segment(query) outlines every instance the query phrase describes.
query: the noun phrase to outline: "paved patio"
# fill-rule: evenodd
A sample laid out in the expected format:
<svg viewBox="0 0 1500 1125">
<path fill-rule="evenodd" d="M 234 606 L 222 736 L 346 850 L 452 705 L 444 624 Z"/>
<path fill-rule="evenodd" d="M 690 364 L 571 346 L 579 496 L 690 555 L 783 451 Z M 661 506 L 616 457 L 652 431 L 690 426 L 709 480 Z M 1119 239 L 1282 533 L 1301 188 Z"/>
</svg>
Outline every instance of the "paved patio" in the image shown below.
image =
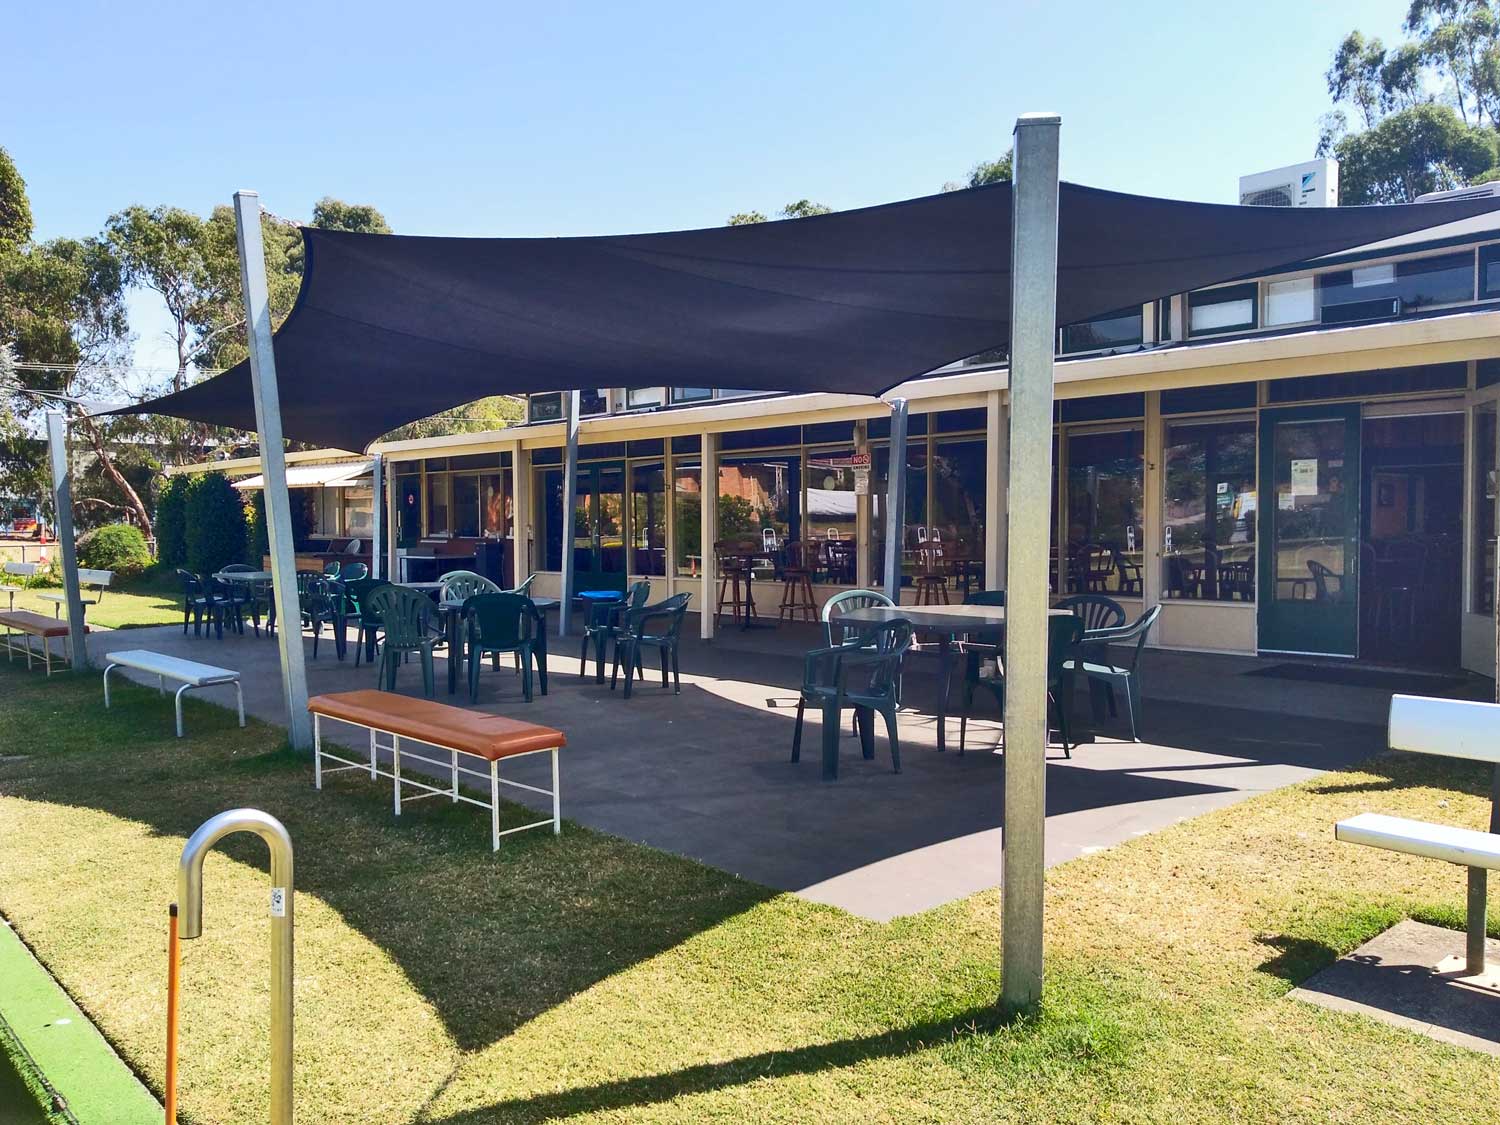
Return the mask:
<svg viewBox="0 0 1500 1125">
<path fill-rule="evenodd" d="M 1003 820 L 1003 757 L 993 752 L 1000 730 L 992 709 L 970 725 L 969 753 L 957 755 L 957 720 L 950 716 L 948 753 L 937 753 L 932 708 L 937 692 L 936 661 L 918 655 L 910 661 L 900 726 L 904 773 L 893 775 L 883 734 L 873 761 L 864 761 L 845 725 L 839 781 L 820 780 L 818 717 L 809 713 L 801 764 L 788 763 L 801 652 L 819 641 L 809 626 L 783 626 L 776 630 L 725 634 L 708 644 L 684 637 L 682 696 L 663 690 L 651 673 L 630 701 L 579 672 L 577 638 L 552 642 L 550 694 L 526 705 L 511 669 L 482 674 L 479 707 L 562 728 L 570 739 L 562 770 L 563 816 L 594 828 L 690 857 L 758 882 L 881 920 L 915 912 L 998 884 Z M 1145 657 L 1143 744 L 1132 743 L 1119 720 L 1088 733 L 1088 701 L 1081 691 L 1075 710 L 1084 741 L 1066 761 L 1057 745 L 1049 751 L 1047 862 L 1058 863 L 1383 750 L 1387 691 L 1244 676 L 1263 661 L 1148 651 Z M 89 647 L 95 661 L 110 649 L 143 647 L 241 670 L 248 712 L 272 722 L 285 722 L 275 641 L 227 634 L 222 642 L 167 627 L 90 634 Z M 326 635 L 316 662 L 306 641 L 312 693 L 374 686 L 374 669 L 337 659 Z M 400 691 L 420 694 L 420 669 L 414 662 L 401 671 Z M 506 771 L 520 780 L 541 780 L 541 762 L 523 762 Z M 446 665 L 438 655 L 438 698 L 467 704 L 467 695 L 446 696 Z M 232 692 L 212 688 L 198 695 L 232 705 Z M 345 727 L 350 745 L 364 746 L 363 735 Z M 171 724 L 170 704 L 164 700 L 162 723 Z"/>
</svg>

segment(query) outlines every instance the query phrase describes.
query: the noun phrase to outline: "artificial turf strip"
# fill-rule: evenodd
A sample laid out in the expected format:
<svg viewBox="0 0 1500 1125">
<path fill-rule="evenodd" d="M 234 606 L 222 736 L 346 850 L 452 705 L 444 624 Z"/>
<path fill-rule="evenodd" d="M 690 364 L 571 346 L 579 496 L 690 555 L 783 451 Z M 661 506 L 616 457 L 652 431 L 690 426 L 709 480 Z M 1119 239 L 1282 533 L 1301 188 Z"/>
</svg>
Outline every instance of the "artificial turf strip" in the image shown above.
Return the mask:
<svg viewBox="0 0 1500 1125">
<path fill-rule="evenodd" d="M 1487 815 L 1485 774 L 1464 764 L 1392 756 L 1236 805 L 1049 871 L 1047 995 L 1038 1015 L 1006 1025 L 992 1015 L 999 986 L 998 894 L 992 892 L 884 925 L 764 889 L 679 858 L 566 825 L 562 837 L 522 834 L 493 855 L 471 809 L 426 802 L 393 821 L 384 790 L 341 775 L 316 794 L 308 761 L 279 749 L 280 732 L 198 701 L 183 741 L 163 730 L 153 692 L 123 683 L 115 710 L 99 711 L 97 678 L 0 673 L 0 908 L 131 1063 L 160 1087 L 165 937 L 161 921 L 184 836 L 215 811 L 248 803 L 285 821 L 297 850 L 297 1095 L 303 1118 L 332 1122 L 732 1121 L 1307 1122 L 1492 1121 L 1500 1083 L 1492 1058 L 1286 997 L 1293 984 L 1405 915 L 1453 926 L 1462 923 L 1463 873 L 1451 866 L 1334 843 L 1332 822 L 1368 809 L 1478 828 Z M 251 839 L 229 841 L 206 862 L 204 938 L 184 945 L 182 1093 L 185 1123 L 265 1120 L 267 961 L 265 848 Z"/>
<path fill-rule="evenodd" d="M 0 1035 L 11 1036 L 80 1123 L 108 1122 L 112 1125 L 159 1125 L 163 1109 L 46 970 L 39 964 L 8 925 L 0 925 Z"/>
</svg>

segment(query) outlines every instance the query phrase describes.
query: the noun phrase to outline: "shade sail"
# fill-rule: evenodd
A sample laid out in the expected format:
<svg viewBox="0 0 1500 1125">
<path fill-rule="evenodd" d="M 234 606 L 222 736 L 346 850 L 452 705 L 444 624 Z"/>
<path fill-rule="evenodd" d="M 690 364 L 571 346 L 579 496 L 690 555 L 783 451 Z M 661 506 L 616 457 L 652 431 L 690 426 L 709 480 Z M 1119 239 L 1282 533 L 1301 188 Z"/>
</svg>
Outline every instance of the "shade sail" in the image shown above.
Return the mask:
<svg viewBox="0 0 1500 1125">
<path fill-rule="evenodd" d="M 311 464 L 295 464 L 286 466 L 286 487 L 352 487 L 368 483 L 367 478 L 371 477 L 373 461 L 365 459 L 360 461 Z M 258 490 L 264 488 L 264 476 L 256 475 L 233 483 L 233 487 L 242 490 Z"/>
<path fill-rule="evenodd" d="M 1009 344 L 1011 185 L 995 185 L 793 221 L 619 237 L 495 239 L 366 235 L 304 228 L 307 269 L 296 306 L 274 339 L 284 428 L 289 437 L 358 451 L 396 426 L 487 395 L 603 387 L 720 386 L 750 390 L 847 392 L 874 395 L 941 365 Z M 1281 269 L 1319 256 L 1500 208 L 1494 199 L 1361 208 L 1299 209 L 1187 203 L 1063 184 L 1060 188 L 1058 322 L 1071 323 L 1178 292 Z M 256 425 L 247 363 L 189 388 L 130 409 L 249 429 Z"/>
</svg>

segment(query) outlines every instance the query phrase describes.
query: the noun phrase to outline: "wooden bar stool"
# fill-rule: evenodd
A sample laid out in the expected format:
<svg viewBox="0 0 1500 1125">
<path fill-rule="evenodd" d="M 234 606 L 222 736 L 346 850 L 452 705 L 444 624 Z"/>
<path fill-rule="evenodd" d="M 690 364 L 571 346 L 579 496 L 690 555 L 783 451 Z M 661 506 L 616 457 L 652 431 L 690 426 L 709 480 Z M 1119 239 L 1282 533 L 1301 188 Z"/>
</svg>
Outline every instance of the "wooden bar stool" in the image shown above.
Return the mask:
<svg viewBox="0 0 1500 1125">
<path fill-rule="evenodd" d="M 817 622 L 819 607 L 814 597 L 811 582 L 817 546 L 806 542 L 793 541 L 784 544 L 784 565 L 782 569 L 783 592 L 779 610 L 779 620 L 795 620 L 800 612 L 804 621 Z"/>
<path fill-rule="evenodd" d="M 737 541 L 720 541 L 714 545 L 720 576 L 720 584 L 715 613 L 715 627 L 721 623 L 724 606 L 727 602 L 731 607 L 733 621 L 737 624 L 742 624 L 742 614 L 755 615 L 751 592 L 753 556 L 742 551 L 742 545 Z"/>
<path fill-rule="evenodd" d="M 944 570 L 941 549 L 925 547 L 919 550 L 922 569 L 915 579 L 917 605 L 949 604 L 947 589 L 947 576 Z"/>
</svg>

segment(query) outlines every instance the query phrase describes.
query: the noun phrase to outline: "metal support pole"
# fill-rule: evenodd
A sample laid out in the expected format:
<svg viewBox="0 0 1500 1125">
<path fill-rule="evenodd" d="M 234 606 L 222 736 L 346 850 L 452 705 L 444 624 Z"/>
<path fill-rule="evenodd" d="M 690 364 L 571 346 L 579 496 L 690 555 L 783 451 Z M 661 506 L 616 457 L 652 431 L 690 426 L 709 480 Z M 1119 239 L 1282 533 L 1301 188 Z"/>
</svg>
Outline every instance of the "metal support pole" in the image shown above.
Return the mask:
<svg viewBox="0 0 1500 1125">
<path fill-rule="evenodd" d="M 257 809 L 241 808 L 222 812 L 202 824 L 187 841 L 180 857 L 177 882 L 178 894 L 177 934 L 181 940 L 193 940 L 202 936 L 202 869 L 207 852 L 223 837 L 240 831 L 259 835 L 267 843 L 270 859 L 270 885 L 269 906 L 271 950 L 270 1025 L 270 1120 L 273 1125 L 293 1125 L 294 943 L 294 890 L 293 849 L 289 834 L 279 820 Z"/>
<path fill-rule="evenodd" d="M 985 568 L 984 589 L 1006 589 L 1005 560 L 1005 533 L 1007 505 L 1007 480 L 1009 428 L 1008 408 L 1002 401 L 1000 391 L 994 390 L 987 394 L 986 423 L 986 510 L 984 552 Z"/>
<path fill-rule="evenodd" d="M 885 592 L 892 602 L 900 605 L 902 572 L 901 565 L 904 541 L 905 473 L 907 456 L 908 402 L 902 397 L 890 401 L 891 417 L 885 518 L 886 523 L 884 574 Z"/>
<path fill-rule="evenodd" d="M 714 546 L 717 535 L 718 489 L 717 440 L 716 434 L 704 431 L 700 440 L 700 575 L 701 583 L 700 640 L 711 640 L 714 636 L 717 614 L 714 592 L 716 564 L 717 560 Z"/>
<path fill-rule="evenodd" d="M 558 637 L 567 636 L 572 606 L 575 567 L 574 563 L 575 515 L 577 482 L 578 438 L 580 422 L 581 391 L 570 391 L 566 425 L 566 445 L 562 505 L 561 580 L 561 603 L 558 616 Z"/>
<path fill-rule="evenodd" d="M 71 666 L 77 672 L 87 668 L 84 614 L 79 583 L 71 497 L 71 466 L 67 450 L 66 419 L 62 411 L 49 410 L 46 415 L 53 489 L 54 527 L 60 553 L 67 609 Z M 43 646 L 51 642 L 43 637 Z"/>
<path fill-rule="evenodd" d="M 287 705 L 289 742 L 295 750 L 309 750 L 312 745 L 312 727 L 307 709 L 308 693 L 296 577 L 289 495 L 286 482 L 285 451 L 267 289 L 258 192 L 240 191 L 234 194 L 234 203 L 256 420 L 259 442 L 275 608 L 278 624 L 277 636 L 284 697 Z"/>
<path fill-rule="evenodd" d="M 1466 974 L 1479 975 L 1485 971 L 1487 896 L 1487 869 L 1480 867 L 1468 867 L 1467 887 L 1466 962 Z"/>
<path fill-rule="evenodd" d="M 1003 927 L 1002 1006 L 1011 1013 L 1035 1010 L 1042 993 L 1045 801 L 1045 755 L 1047 738 L 1048 550 L 1058 223 L 1058 161 L 1060 117 L 1053 114 L 1026 114 L 1016 121 L 1014 154 L 1009 465 L 1006 556 L 1007 594 L 1003 864 Z"/>
<path fill-rule="evenodd" d="M 378 579 L 381 575 L 382 543 L 384 524 L 384 471 L 383 456 L 378 453 L 374 455 L 372 467 L 372 532 L 370 577 Z"/>
</svg>

